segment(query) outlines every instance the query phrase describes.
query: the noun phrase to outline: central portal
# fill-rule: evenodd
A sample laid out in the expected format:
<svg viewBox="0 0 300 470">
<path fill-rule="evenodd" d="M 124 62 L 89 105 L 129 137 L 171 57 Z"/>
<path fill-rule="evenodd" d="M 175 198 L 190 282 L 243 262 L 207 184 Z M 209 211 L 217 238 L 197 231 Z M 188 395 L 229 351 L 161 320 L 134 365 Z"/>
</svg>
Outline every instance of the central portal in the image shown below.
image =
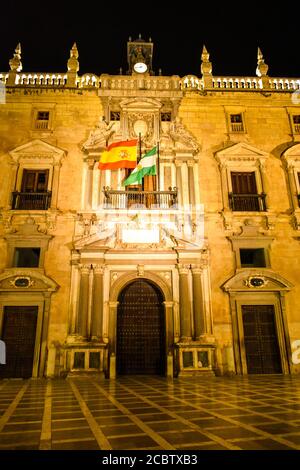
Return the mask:
<svg viewBox="0 0 300 470">
<path fill-rule="evenodd" d="M 164 308 L 163 303 L 164 299 L 162 294 L 158 287 L 151 282 L 145 279 L 138 279 L 127 285 L 120 294 L 118 300 L 119 302 L 117 314 L 117 374 L 155 374 L 164 375 L 166 358 Z"/>
</svg>

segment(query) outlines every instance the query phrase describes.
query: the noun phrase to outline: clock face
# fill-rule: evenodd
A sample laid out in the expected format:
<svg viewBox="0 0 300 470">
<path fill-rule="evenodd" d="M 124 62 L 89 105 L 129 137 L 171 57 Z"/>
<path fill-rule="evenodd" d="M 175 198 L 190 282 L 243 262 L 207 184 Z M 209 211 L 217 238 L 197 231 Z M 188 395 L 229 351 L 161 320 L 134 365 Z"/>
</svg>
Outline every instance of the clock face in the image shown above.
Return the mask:
<svg viewBox="0 0 300 470">
<path fill-rule="evenodd" d="M 134 68 L 135 72 L 142 73 L 146 72 L 147 68 L 147 65 L 144 63 L 142 62 L 138 62 L 134 64 Z"/>
</svg>

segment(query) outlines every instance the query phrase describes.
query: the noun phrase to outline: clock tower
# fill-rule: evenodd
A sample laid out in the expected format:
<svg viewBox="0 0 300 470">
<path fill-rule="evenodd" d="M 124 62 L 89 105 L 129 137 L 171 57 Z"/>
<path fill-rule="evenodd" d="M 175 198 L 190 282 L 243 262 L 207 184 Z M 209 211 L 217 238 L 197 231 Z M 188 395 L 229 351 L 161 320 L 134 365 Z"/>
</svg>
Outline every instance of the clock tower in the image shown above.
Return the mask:
<svg viewBox="0 0 300 470">
<path fill-rule="evenodd" d="M 132 41 L 130 37 L 127 45 L 128 74 L 140 74 L 144 73 L 153 74 L 152 67 L 153 43 L 150 37 L 148 42 L 141 38 L 141 33 L 138 39 Z"/>
</svg>

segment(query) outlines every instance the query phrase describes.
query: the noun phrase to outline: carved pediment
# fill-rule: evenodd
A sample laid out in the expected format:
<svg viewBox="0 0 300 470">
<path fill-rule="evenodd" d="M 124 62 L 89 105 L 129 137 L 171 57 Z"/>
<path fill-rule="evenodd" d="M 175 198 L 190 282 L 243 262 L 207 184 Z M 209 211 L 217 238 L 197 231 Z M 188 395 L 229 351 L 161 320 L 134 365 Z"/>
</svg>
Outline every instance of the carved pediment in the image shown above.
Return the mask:
<svg viewBox="0 0 300 470">
<path fill-rule="evenodd" d="M 89 250 L 102 251 L 106 251 L 110 248 L 115 244 L 115 228 L 111 228 L 103 231 L 102 232 L 98 232 L 94 234 L 81 238 L 74 243 L 74 249 L 80 251 Z"/>
<path fill-rule="evenodd" d="M 227 292 L 238 292 L 277 291 L 289 291 L 293 288 L 292 284 L 280 275 L 271 270 L 267 269 L 257 268 L 252 268 L 250 269 L 244 269 L 235 275 L 223 284 L 222 288 Z"/>
<path fill-rule="evenodd" d="M 9 156 L 10 155 L 14 163 L 18 163 L 21 160 L 30 162 L 34 159 L 49 159 L 51 164 L 58 164 L 67 153 L 66 151 L 58 147 L 52 145 L 39 139 L 36 139 L 17 147 L 9 152 Z"/>
<path fill-rule="evenodd" d="M 55 292 L 59 287 L 57 283 L 47 276 L 40 272 L 36 270 L 29 268 L 10 268 L 12 269 L 7 269 L 2 273 L 0 275 L 0 292 L 2 291 L 23 292 L 32 291 L 39 292 Z"/>
<path fill-rule="evenodd" d="M 161 107 L 162 107 L 162 103 L 158 100 L 151 98 L 147 98 L 143 99 L 139 98 L 129 98 L 131 99 L 126 99 L 121 101 L 120 103 L 120 107 L 123 111 L 132 112 L 158 112 Z"/>
<path fill-rule="evenodd" d="M 241 142 L 216 152 L 215 156 L 218 161 L 222 163 L 229 161 L 254 161 L 259 160 L 262 162 L 268 157 L 268 153 L 265 152 L 252 146 L 242 142 Z"/>
</svg>

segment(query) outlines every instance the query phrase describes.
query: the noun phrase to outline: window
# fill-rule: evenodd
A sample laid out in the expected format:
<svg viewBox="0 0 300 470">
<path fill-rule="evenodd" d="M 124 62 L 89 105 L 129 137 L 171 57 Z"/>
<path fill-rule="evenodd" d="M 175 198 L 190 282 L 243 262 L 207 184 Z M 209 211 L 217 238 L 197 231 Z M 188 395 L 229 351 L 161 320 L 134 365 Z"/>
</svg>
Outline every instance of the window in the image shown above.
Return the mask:
<svg viewBox="0 0 300 470">
<path fill-rule="evenodd" d="M 244 132 L 244 128 L 242 114 L 240 113 L 238 114 L 230 114 L 230 128 L 231 132 Z"/>
<path fill-rule="evenodd" d="M 118 111 L 111 111 L 110 114 L 110 121 L 120 121 L 120 112 Z"/>
<path fill-rule="evenodd" d="M 19 248 L 15 248 L 13 264 L 14 267 L 26 267 L 30 268 L 39 267 L 40 255 L 40 248 L 32 247 L 33 248 L 29 247 L 22 248 L 18 247 Z"/>
<path fill-rule="evenodd" d="M 171 120 L 171 112 L 162 112 L 161 115 L 161 121 L 164 122 L 170 122 Z"/>
<path fill-rule="evenodd" d="M 232 193 L 229 194 L 230 203 L 232 211 L 266 211 L 265 202 L 265 194 L 258 195 L 257 190 L 255 172 L 231 172 Z"/>
<path fill-rule="evenodd" d="M 37 111 L 37 113 L 35 123 L 35 128 L 38 129 L 47 129 L 49 128 L 50 112 L 48 111 Z"/>
<path fill-rule="evenodd" d="M 44 170 L 24 169 L 22 175 L 21 188 L 21 192 L 13 192 L 12 208 L 20 210 L 47 210 L 51 201 L 51 193 L 48 189 L 49 170 Z"/>
<path fill-rule="evenodd" d="M 293 129 L 295 134 L 300 134 L 300 115 L 293 115 Z"/>
<path fill-rule="evenodd" d="M 263 248 L 252 248 L 250 249 L 246 248 L 242 248 L 238 251 L 240 251 L 240 258 L 241 266 L 242 268 L 251 267 L 266 267 L 265 253 Z"/>
<path fill-rule="evenodd" d="M 47 190 L 47 187 L 49 170 L 30 170 L 24 169 L 23 173 L 22 182 L 22 192 L 43 192 Z"/>
</svg>

